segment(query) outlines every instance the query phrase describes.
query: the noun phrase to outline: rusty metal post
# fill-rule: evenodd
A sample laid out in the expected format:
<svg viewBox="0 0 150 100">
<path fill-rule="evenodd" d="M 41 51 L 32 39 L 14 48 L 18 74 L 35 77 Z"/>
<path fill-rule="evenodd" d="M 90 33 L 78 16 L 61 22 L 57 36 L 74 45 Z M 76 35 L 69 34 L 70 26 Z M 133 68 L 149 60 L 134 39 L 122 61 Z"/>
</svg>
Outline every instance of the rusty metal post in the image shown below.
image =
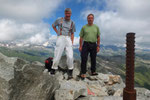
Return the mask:
<svg viewBox="0 0 150 100">
<path fill-rule="evenodd" d="M 134 50 L 135 44 L 135 33 L 127 33 L 127 37 L 126 35 L 127 38 L 126 43 L 127 41 L 126 46 L 127 44 L 126 51 L 126 80 L 125 82 L 126 86 L 123 91 L 123 100 L 136 100 L 136 90 L 134 88 L 134 62 L 135 54 L 134 52 L 135 48 Z"/>
</svg>

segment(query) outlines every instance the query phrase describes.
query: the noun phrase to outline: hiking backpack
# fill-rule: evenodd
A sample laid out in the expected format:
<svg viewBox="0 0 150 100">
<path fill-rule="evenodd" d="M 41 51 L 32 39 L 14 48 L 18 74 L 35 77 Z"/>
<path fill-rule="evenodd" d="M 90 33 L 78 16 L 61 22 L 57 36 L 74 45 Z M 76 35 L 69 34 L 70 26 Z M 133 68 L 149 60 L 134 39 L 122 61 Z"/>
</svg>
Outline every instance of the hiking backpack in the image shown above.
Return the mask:
<svg viewBox="0 0 150 100">
<path fill-rule="evenodd" d="M 54 58 L 50 57 L 46 59 L 45 62 L 45 69 L 48 69 L 48 72 L 52 71 L 51 70 L 51 68 L 53 63 L 53 59 Z"/>
</svg>

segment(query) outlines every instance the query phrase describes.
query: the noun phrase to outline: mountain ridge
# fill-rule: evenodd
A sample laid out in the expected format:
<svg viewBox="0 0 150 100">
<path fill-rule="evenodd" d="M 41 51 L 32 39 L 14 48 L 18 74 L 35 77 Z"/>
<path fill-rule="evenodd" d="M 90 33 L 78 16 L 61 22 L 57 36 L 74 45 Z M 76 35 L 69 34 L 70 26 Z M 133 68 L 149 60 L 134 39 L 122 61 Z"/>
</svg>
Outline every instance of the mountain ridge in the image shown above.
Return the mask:
<svg viewBox="0 0 150 100">
<path fill-rule="evenodd" d="M 67 71 L 64 72 L 60 70 L 58 70 L 54 76 L 50 75 L 49 74 L 42 63 L 36 61 L 32 62 L 27 61 L 19 58 L 17 57 L 8 57 L 0 53 L 0 84 L 0 95 L 0 99 L 3 100 L 34 100 L 87 100 L 122 100 L 122 96 L 124 85 L 123 81 L 119 75 L 108 74 L 104 74 L 100 73 L 99 74 L 98 76 L 90 76 L 89 72 L 88 74 L 87 72 L 87 78 L 83 80 L 78 79 L 77 75 L 79 74 L 80 70 L 80 61 L 76 60 L 75 59 L 74 66 L 75 66 L 73 72 L 73 79 L 69 80 L 67 80 Z M 137 100 L 146 100 L 150 99 L 150 91 L 146 89 L 142 88 L 136 88 L 137 92 Z M 66 68 L 64 64 L 64 62 L 61 63 L 63 63 L 61 67 L 62 68 Z M 62 69 L 65 70 L 67 69 Z"/>
<path fill-rule="evenodd" d="M 100 72 L 105 72 L 106 74 L 111 73 L 120 75 L 124 80 L 125 77 L 125 53 L 126 53 L 124 48 L 119 48 L 115 47 L 118 49 L 107 48 L 109 47 L 108 45 L 105 49 L 105 46 L 101 46 L 101 50 L 100 51 L 97 55 L 97 66 L 98 64 L 97 71 Z M 29 46 L 31 47 L 18 47 L 14 48 L 0 47 L 0 52 L 1 52 L 6 55 L 12 57 L 18 57 L 22 58 L 31 62 L 35 61 L 39 61 L 42 63 L 44 63 L 45 59 L 46 59 L 49 57 L 53 57 L 54 55 L 54 47 L 49 48 L 41 47 L 42 46 L 35 47 Z M 149 65 L 150 59 L 150 53 L 149 51 L 135 50 L 135 85 L 140 87 L 144 87 L 148 89 L 150 89 L 150 68 L 150 63 Z M 74 58 L 76 59 L 80 59 L 80 53 L 78 49 L 79 48 L 74 48 Z M 88 65 L 89 67 L 90 65 L 90 60 L 89 58 Z M 116 46 L 112 46 L 113 48 Z M 63 56 L 65 54 L 64 52 Z"/>
</svg>

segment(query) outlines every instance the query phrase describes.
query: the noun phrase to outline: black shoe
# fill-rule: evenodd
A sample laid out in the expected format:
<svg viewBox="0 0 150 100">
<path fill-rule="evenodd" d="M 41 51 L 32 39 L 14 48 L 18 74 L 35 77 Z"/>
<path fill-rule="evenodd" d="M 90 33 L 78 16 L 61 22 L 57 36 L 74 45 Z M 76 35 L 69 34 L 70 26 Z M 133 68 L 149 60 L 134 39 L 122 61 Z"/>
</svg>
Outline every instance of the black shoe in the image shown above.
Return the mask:
<svg viewBox="0 0 150 100">
<path fill-rule="evenodd" d="M 92 72 L 91 75 L 94 76 L 98 75 L 98 73 L 94 72 Z"/>
<path fill-rule="evenodd" d="M 68 79 L 67 80 L 73 79 L 73 76 L 68 76 Z"/>
<path fill-rule="evenodd" d="M 73 70 L 68 70 L 68 80 L 73 78 L 72 74 Z"/>
<path fill-rule="evenodd" d="M 55 75 L 55 69 L 51 69 L 51 73 L 50 71 L 51 75 Z"/>
<path fill-rule="evenodd" d="M 86 77 L 86 75 L 85 74 L 81 74 L 80 77 L 83 81 Z"/>
</svg>

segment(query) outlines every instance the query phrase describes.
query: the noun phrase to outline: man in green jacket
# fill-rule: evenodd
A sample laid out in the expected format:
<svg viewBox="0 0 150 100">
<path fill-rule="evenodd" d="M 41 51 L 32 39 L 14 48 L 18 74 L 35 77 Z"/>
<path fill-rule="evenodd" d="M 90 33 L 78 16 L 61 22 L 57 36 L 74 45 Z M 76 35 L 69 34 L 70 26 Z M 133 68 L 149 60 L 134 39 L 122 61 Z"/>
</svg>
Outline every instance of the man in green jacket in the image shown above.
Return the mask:
<svg viewBox="0 0 150 100">
<path fill-rule="evenodd" d="M 91 61 L 91 75 L 99 75 L 96 72 L 96 56 L 98 51 L 99 53 L 100 47 L 100 31 L 98 27 L 98 25 L 97 27 L 94 23 L 93 25 L 94 17 L 94 15 L 93 14 L 89 14 L 87 17 L 88 24 L 84 25 L 81 30 L 80 33 L 80 45 L 79 49 L 81 53 L 81 68 L 80 77 L 84 79 L 86 76 L 85 77 L 86 71 L 86 65 L 88 57 L 89 52 L 90 53 Z"/>
</svg>

